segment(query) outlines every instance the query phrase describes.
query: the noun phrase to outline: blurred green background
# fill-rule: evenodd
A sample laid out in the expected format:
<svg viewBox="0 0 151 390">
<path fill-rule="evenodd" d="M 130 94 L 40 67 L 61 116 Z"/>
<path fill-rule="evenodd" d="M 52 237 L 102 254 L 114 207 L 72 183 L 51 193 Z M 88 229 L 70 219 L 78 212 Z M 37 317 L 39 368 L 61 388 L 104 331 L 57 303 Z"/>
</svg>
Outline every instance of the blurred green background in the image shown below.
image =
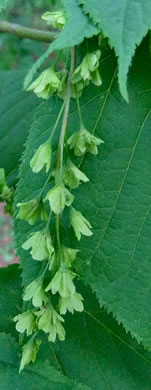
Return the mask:
<svg viewBox="0 0 151 390">
<path fill-rule="evenodd" d="M 29 67 L 36 61 L 39 56 L 41 56 L 48 46 L 48 44 L 30 40 L 28 39 L 21 39 L 13 35 L 6 33 L 0 33 L 0 70 L 7 70 L 19 68 L 24 67 Z M 20 24 L 24 26 L 46 30 L 50 30 L 46 23 L 41 19 L 41 15 L 46 11 L 51 10 L 60 9 L 61 5 L 61 0 L 10 0 L 9 6 L 6 11 L 3 11 L 0 15 L 0 20 L 6 20 L 10 22 Z"/>
</svg>

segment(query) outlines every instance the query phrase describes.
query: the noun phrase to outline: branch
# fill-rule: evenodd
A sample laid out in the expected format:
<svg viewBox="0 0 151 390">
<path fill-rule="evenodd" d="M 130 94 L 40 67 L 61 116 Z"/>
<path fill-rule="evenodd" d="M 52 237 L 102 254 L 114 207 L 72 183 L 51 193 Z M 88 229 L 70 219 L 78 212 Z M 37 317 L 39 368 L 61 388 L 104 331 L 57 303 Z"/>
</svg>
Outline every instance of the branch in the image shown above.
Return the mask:
<svg viewBox="0 0 151 390">
<path fill-rule="evenodd" d="M 15 35 L 21 38 L 28 38 L 28 39 L 40 41 L 50 43 L 56 38 L 57 34 L 56 32 L 42 31 L 43 30 L 34 29 L 26 27 L 16 24 L 10 23 L 6 21 L 0 21 L 0 32 L 7 32 L 11 34 Z"/>
</svg>

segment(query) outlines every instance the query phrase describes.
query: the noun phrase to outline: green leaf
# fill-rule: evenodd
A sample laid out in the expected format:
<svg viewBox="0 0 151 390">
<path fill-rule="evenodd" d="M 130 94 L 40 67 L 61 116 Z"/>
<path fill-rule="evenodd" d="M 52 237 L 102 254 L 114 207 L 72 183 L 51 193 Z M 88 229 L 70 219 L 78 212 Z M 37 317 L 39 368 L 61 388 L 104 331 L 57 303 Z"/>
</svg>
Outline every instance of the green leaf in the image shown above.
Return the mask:
<svg viewBox="0 0 151 390">
<path fill-rule="evenodd" d="M 81 43 L 85 38 L 89 38 L 94 35 L 98 34 L 99 30 L 89 19 L 82 11 L 81 7 L 78 4 L 77 0 L 63 0 L 64 7 L 67 14 L 68 21 L 66 26 L 64 28 L 59 34 L 56 40 L 51 44 L 47 50 L 38 60 L 33 66 L 30 70 L 25 79 L 24 88 L 27 88 L 37 70 L 42 64 L 47 57 L 54 51 L 61 50 L 66 48 L 70 48 Z"/>
<path fill-rule="evenodd" d="M 104 140 L 104 144 L 100 147 L 98 157 L 87 154 L 82 161 L 82 170 L 91 181 L 81 185 L 74 193 L 76 197 L 73 207 L 82 212 L 92 225 L 94 234 L 91 238 L 83 237 L 78 245 L 72 230 L 68 230 L 71 241 L 69 246 L 81 249 L 80 258 L 77 264 L 77 271 L 96 293 L 101 306 L 105 305 L 108 311 L 112 311 L 119 322 L 123 322 L 125 328 L 149 349 L 151 345 L 151 307 L 150 303 L 151 289 L 150 263 L 151 259 L 150 247 L 151 221 L 150 207 L 151 201 L 151 155 L 150 151 L 151 137 L 151 117 L 150 113 L 151 91 L 149 87 L 151 80 L 151 75 L 149 61 L 148 39 L 146 40 L 137 53 L 129 81 L 130 105 L 126 104 L 119 93 L 116 78 L 116 61 L 110 52 L 101 62 L 101 69 L 103 84 L 101 88 L 89 87 L 80 100 L 82 115 L 85 127 L 97 136 Z M 34 152 L 39 145 L 45 141 L 50 133 L 60 107 L 60 100 L 54 98 L 40 108 L 32 128 L 21 168 L 21 177 L 16 196 L 16 202 L 23 202 L 36 196 L 46 180 L 46 175 L 42 171 L 40 175 L 33 174 L 30 168 L 29 163 Z M 30 282 L 39 273 L 39 266 L 21 247 L 27 236 L 32 231 L 30 226 L 25 222 L 16 220 L 15 228 L 17 244 L 23 267 L 24 285 Z M 79 129 L 79 122 L 76 104 L 74 100 L 71 106 L 68 126 L 69 135 L 74 131 Z M 53 148 L 57 146 L 58 139 L 56 133 L 56 139 Z M 34 230 L 42 224 L 38 223 Z"/>
<path fill-rule="evenodd" d="M 15 390 L 13 389 L 22 390 L 24 387 L 24 390 L 29 390 L 29 388 L 35 390 L 49 390 L 47 389 L 56 390 L 90 390 L 90 388 L 88 387 L 74 382 L 61 374 L 48 363 L 50 362 L 41 362 L 30 365 L 27 369 L 24 369 L 23 373 L 19 374 L 19 347 L 12 337 L 1 332 L 0 337 L 0 378 L 1 388 L 4 390 Z"/>
<path fill-rule="evenodd" d="M 109 38 L 110 43 L 112 47 L 114 47 L 117 57 L 118 55 L 119 68 L 119 72 L 118 76 L 119 80 L 120 90 L 124 98 L 128 101 L 127 86 L 126 88 L 127 76 L 128 70 L 137 45 L 139 45 L 143 38 L 151 27 L 151 4 L 150 0 L 132 0 L 128 2 L 127 0 L 118 0 L 114 1 L 110 0 L 105 0 L 101 1 L 95 0 L 79 0 L 79 4 L 83 4 L 85 12 L 89 14 L 92 19 L 99 27 L 103 32 L 104 35 Z"/>
<path fill-rule="evenodd" d="M 9 333 L 10 332 L 16 334 L 15 327 L 15 325 L 13 321 L 13 317 L 17 314 L 18 310 L 22 307 L 21 288 L 21 280 L 20 273 L 18 269 L 18 266 L 14 265 L 12 265 L 5 268 L 0 268 L 0 332 L 4 331 Z"/>
<path fill-rule="evenodd" d="M 1 101 L 0 108 L 0 167 L 4 167 L 8 182 L 11 185 L 15 183 L 21 156 L 24 149 L 24 146 L 29 129 L 30 128 L 34 110 L 38 106 L 39 102 L 35 96 L 22 91 L 22 81 L 24 77 L 25 71 L 16 70 L 18 71 L 6 71 L 0 72 L 0 84 L 1 88 L 0 97 Z"/>
</svg>

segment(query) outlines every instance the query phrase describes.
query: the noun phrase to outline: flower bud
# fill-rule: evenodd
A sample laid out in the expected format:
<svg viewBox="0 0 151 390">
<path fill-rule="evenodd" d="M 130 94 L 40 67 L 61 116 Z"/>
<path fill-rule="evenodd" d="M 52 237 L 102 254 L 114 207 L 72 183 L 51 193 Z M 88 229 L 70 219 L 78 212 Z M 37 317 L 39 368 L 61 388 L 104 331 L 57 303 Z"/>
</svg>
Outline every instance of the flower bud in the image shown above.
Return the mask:
<svg viewBox="0 0 151 390">
<path fill-rule="evenodd" d="M 74 196 L 61 184 L 62 185 L 57 185 L 48 192 L 44 200 L 44 201 L 48 200 L 50 205 L 51 210 L 56 214 L 58 214 L 63 211 L 65 206 L 70 206 L 74 199 Z"/>
<path fill-rule="evenodd" d="M 82 156 L 84 153 L 89 152 L 92 154 L 96 155 L 98 152 L 98 147 L 101 143 L 105 143 L 101 139 L 96 137 L 89 132 L 84 128 L 82 127 L 78 132 L 74 132 L 73 135 L 69 138 L 67 142 L 71 150 L 72 148 L 74 151 L 75 156 Z"/>
<path fill-rule="evenodd" d="M 33 199 L 27 202 L 19 203 L 17 205 L 20 209 L 17 215 L 17 218 L 27 221 L 30 225 L 33 225 L 37 220 L 41 218 L 43 221 L 47 221 L 48 217 L 47 212 L 44 207 L 42 203 L 38 202 L 40 201 L 36 199 Z"/>
<path fill-rule="evenodd" d="M 93 234 L 91 230 L 90 230 L 92 227 L 88 220 L 83 216 L 81 212 L 78 211 L 72 207 L 71 209 L 71 213 L 70 217 L 71 223 L 72 226 L 76 236 L 79 241 L 81 239 L 82 234 L 87 236 L 91 236 Z"/>
<path fill-rule="evenodd" d="M 28 301 L 32 299 L 32 302 L 33 306 L 38 307 L 40 307 L 44 304 L 42 303 L 47 304 L 48 300 L 48 299 L 45 293 L 43 288 L 42 283 L 39 279 L 35 280 L 28 285 L 25 290 L 25 295 L 24 293 L 23 299 L 24 301 Z"/>
<path fill-rule="evenodd" d="M 59 270 L 58 270 L 53 278 L 45 290 L 46 291 L 47 291 L 51 290 L 52 294 L 56 294 L 57 292 L 63 297 L 67 297 L 74 293 L 75 291 L 75 287 L 73 281 L 74 276 L 75 278 L 75 274 L 70 271 L 66 268 L 64 267 L 63 269 L 61 266 Z"/>
<path fill-rule="evenodd" d="M 38 353 L 41 342 L 40 340 L 35 340 L 31 341 L 31 339 L 28 343 L 23 346 L 22 351 L 22 356 L 20 366 L 19 373 L 23 370 L 25 366 L 32 362 L 34 363 L 36 359 L 37 353 Z"/>
<path fill-rule="evenodd" d="M 14 317 L 14 321 L 16 322 L 17 320 L 16 326 L 16 330 L 21 333 L 27 332 L 27 336 L 31 335 L 32 334 L 35 327 L 35 316 L 31 313 L 33 312 L 27 311 Z"/>
<path fill-rule="evenodd" d="M 60 72 L 55 72 L 53 65 L 52 67 L 47 69 L 41 73 L 41 74 L 27 89 L 27 91 L 33 91 L 37 96 L 46 99 L 50 99 L 48 98 L 54 94 L 58 89 L 60 89 L 62 84 L 60 78 Z"/>
<path fill-rule="evenodd" d="M 49 171 L 51 163 L 51 157 L 52 153 L 50 144 L 49 143 L 45 143 L 41 145 L 40 146 L 36 151 L 30 162 L 30 166 L 33 172 L 36 173 L 40 172 L 43 169 L 44 165 L 46 169 L 46 173 Z"/>
<path fill-rule="evenodd" d="M 85 182 L 89 181 L 88 177 L 73 164 L 69 158 L 67 161 L 67 163 L 64 169 L 64 183 L 69 186 L 69 187 L 73 189 L 78 187 L 81 181 Z"/>
<path fill-rule="evenodd" d="M 67 310 L 73 314 L 74 312 L 74 310 L 80 312 L 81 312 L 85 309 L 84 308 L 82 300 L 83 302 L 83 298 L 80 293 L 75 292 L 74 294 L 69 296 L 70 297 L 60 297 L 59 302 L 60 314 L 66 314 Z"/>
<path fill-rule="evenodd" d="M 63 28 L 66 23 L 66 16 L 64 12 L 65 11 L 59 10 L 61 11 L 53 12 L 46 12 L 42 15 L 42 19 L 46 21 L 48 25 L 50 25 L 55 28 L 57 28 L 61 30 Z"/>
<path fill-rule="evenodd" d="M 49 233 L 45 233 L 45 231 L 39 231 L 37 232 L 31 233 L 30 237 L 28 238 L 22 246 L 23 249 L 27 250 L 31 248 L 32 248 L 30 252 L 31 255 L 34 260 L 36 260 L 41 261 L 46 259 L 50 259 L 54 251 L 54 249 L 52 245 L 51 237 Z"/>
</svg>

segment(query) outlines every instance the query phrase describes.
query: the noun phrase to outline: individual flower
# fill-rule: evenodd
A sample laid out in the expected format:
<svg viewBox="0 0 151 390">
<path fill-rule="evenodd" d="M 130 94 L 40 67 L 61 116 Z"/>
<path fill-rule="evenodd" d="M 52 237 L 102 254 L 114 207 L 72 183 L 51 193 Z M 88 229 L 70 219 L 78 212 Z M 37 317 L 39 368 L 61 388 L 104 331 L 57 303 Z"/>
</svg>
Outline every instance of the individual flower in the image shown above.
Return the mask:
<svg viewBox="0 0 151 390">
<path fill-rule="evenodd" d="M 31 362 L 35 362 L 37 354 L 38 353 L 41 342 L 40 340 L 30 340 L 28 343 L 23 346 L 22 351 L 22 356 L 19 371 L 19 373 L 23 370 L 25 366 L 29 364 Z"/>
<path fill-rule="evenodd" d="M 93 81 L 91 82 L 98 86 L 99 86 L 103 83 L 102 82 L 99 72 L 99 62 L 101 54 L 100 50 L 97 50 L 97 51 L 90 53 L 87 54 L 84 58 L 82 62 L 75 70 L 72 76 L 72 83 L 75 84 L 82 80 L 83 80 L 86 85 L 88 85 L 89 81 Z"/>
<path fill-rule="evenodd" d="M 33 225 L 37 220 L 41 218 L 43 221 L 47 221 L 48 217 L 47 212 L 44 207 L 42 203 L 37 199 L 36 199 L 29 200 L 31 201 L 21 203 L 17 203 L 17 207 L 20 208 L 20 209 L 17 215 L 17 218 L 27 221 L 30 225 Z"/>
<path fill-rule="evenodd" d="M 83 216 L 81 212 L 77 211 L 76 209 L 72 207 L 71 210 L 70 218 L 71 224 L 75 233 L 76 236 L 79 241 L 81 239 L 82 234 L 87 236 L 91 236 L 93 234 L 91 230 L 90 230 L 92 227 L 88 220 Z"/>
<path fill-rule="evenodd" d="M 65 206 L 70 206 L 74 199 L 74 196 L 65 188 L 63 184 L 59 184 L 61 185 L 57 185 L 48 192 L 44 200 L 44 201 L 48 200 L 50 205 L 51 210 L 56 214 L 60 214 L 64 209 Z"/>
<path fill-rule="evenodd" d="M 73 135 L 69 138 L 67 142 L 69 146 L 69 148 L 74 150 L 75 157 L 76 156 L 81 156 L 85 154 L 86 152 L 90 152 L 92 154 L 96 155 L 98 152 L 98 147 L 101 143 L 105 143 L 100 138 L 96 137 L 93 135 L 83 127 L 81 127 L 79 131 L 73 133 Z"/>
<path fill-rule="evenodd" d="M 55 28 L 62 29 L 66 23 L 67 19 L 66 21 L 66 16 L 64 12 L 65 11 L 59 10 L 61 11 L 51 12 L 46 12 L 42 15 L 42 19 L 46 21 L 48 25 L 50 25 Z"/>
<path fill-rule="evenodd" d="M 49 334 L 48 336 L 48 340 L 52 342 L 55 342 L 57 334 L 59 338 L 62 342 L 65 338 L 65 331 L 61 323 L 62 322 L 64 322 L 64 320 L 54 309 L 52 305 L 50 305 L 36 313 L 37 316 L 39 317 L 38 322 L 38 328 L 39 330 L 43 330 L 44 332 Z"/>
<path fill-rule="evenodd" d="M 33 259 L 36 260 L 41 261 L 45 259 L 50 259 L 54 251 L 54 249 L 52 245 L 52 242 L 50 234 L 45 232 L 44 230 L 32 233 L 31 234 L 29 238 L 28 238 L 22 246 L 23 249 L 27 250 L 31 248 L 31 249 L 30 253 Z"/>
<path fill-rule="evenodd" d="M 72 248 L 64 247 L 63 245 L 62 249 L 64 264 L 65 262 L 66 267 L 70 268 L 72 263 L 76 258 L 77 254 L 80 251 Z"/>
<path fill-rule="evenodd" d="M 73 282 L 73 278 L 75 277 L 75 274 L 70 271 L 65 267 L 60 267 L 58 271 L 56 273 L 51 281 L 48 285 L 45 291 L 47 291 L 51 290 L 52 294 L 56 294 L 57 292 L 63 297 L 67 297 L 75 293 L 75 286 Z"/>
<path fill-rule="evenodd" d="M 46 174 L 49 171 L 51 163 L 51 156 L 52 154 L 51 147 L 50 143 L 46 143 L 48 142 L 45 143 L 40 145 L 38 149 L 36 151 L 30 162 L 30 166 L 33 172 L 36 173 L 40 172 L 43 168 L 44 166 L 46 170 Z"/>
<path fill-rule="evenodd" d="M 35 327 L 35 316 L 31 313 L 33 312 L 27 311 L 14 317 L 14 321 L 17 322 L 16 325 L 16 330 L 21 333 L 27 332 L 27 336 L 30 336 L 32 334 Z"/>
<path fill-rule="evenodd" d="M 73 314 L 74 312 L 74 310 L 80 312 L 82 312 L 84 309 L 83 302 L 83 298 L 80 293 L 75 292 L 75 293 L 71 295 L 68 297 L 60 297 L 59 302 L 59 308 L 60 314 L 66 314 L 67 310 Z"/>
<path fill-rule="evenodd" d="M 25 295 L 24 293 L 23 299 L 24 301 L 28 301 L 32 299 L 32 302 L 33 306 L 38 307 L 42 307 L 43 303 L 47 305 L 48 299 L 45 293 L 43 288 L 42 281 L 38 279 L 36 280 L 35 280 L 28 285 L 25 290 Z"/>
<path fill-rule="evenodd" d="M 60 79 L 61 72 L 55 72 L 53 66 L 40 73 L 42 74 L 27 88 L 27 91 L 33 91 L 37 96 L 45 99 L 49 99 L 49 97 L 53 95 L 56 91 L 61 89 L 62 83 Z"/>
<path fill-rule="evenodd" d="M 89 180 L 87 176 L 74 165 L 70 159 L 68 159 L 66 164 L 64 168 L 64 177 L 63 175 L 64 183 L 67 185 L 71 188 L 74 189 L 78 187 L 81 181 L 84 182 L 88 182 Z"/>
</svg>

